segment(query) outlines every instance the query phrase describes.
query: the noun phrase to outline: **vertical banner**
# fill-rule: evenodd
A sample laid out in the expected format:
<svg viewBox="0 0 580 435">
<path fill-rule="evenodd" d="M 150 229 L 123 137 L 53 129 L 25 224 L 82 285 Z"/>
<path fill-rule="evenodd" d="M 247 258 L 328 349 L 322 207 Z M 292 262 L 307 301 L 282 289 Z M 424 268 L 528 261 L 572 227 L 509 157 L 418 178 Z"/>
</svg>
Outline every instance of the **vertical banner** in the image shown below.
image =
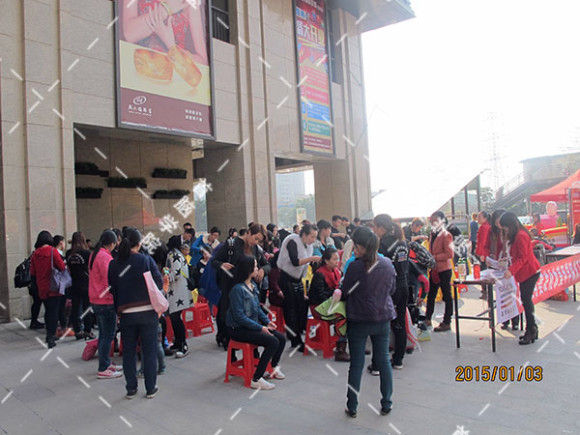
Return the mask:
<svg viewBox="0 0 580 435">
<path fill-rule="evenodd" d="M 303 152 L 331 155 L 335 153 L 333 141 L 331 100 L 330 79 L 327 33 L 326 28 L 326 0 L 295 0 L 295 26 L 299 93 L 301 148 Z"/>
<path fill-rule="evenodd" d="M 161 0 L 115 0 L 117 21 L 115 34 L 116 44 L 117 106 L 117 121 L 119 127 L 129 128 L 214 139 L 214 125 L 211 56 L 211 27 L 209 17 L 209 0 L 192 0 L 173 3 Z"/>
<path fill-rule="evenodd" d="M 571 223 L 572 237 L 575 233 L 575 229 L 576 225 L 580 224 L 580 187 L 576 188 L 571 188 L 569 192 L 570 192 L 570 209 Z"/>
<path fill-rule="evenodd" d="M 516 302 L 517 290 L 518 288 L 515 279 L 512 277 L 508 279 L 497 280 L 495 285 L 496 289 L 496 297 L 497 311 L 496 320 L 497 324 L 503 323 L 511 319 L 519 314 L 518 307 Z"/>
</svg>

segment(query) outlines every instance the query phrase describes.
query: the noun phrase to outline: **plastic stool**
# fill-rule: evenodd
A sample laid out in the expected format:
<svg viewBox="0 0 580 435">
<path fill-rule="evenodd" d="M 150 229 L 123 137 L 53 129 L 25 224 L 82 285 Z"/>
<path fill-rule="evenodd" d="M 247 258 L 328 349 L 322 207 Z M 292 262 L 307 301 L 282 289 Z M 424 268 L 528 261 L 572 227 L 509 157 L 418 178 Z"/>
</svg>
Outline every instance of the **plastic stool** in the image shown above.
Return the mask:
<svg viewBox="0 0 580 435">
<path fill-rule="evenodd" d="M 229 384 L 229 376 L 239 376 L 243 378 L 245 387 L 249 389 L 255 369 L 259 362 L 259 358 L 254 358 L 254 352 L 258 346 L 248 343 L 238 342 L 234 340 L 230 339 L 228 347 L 226 372 L 224 382 Z M 232 350 L 242 350 L 243 354 L 243 358 L 231 363 Z M 265 371 L 273 372 L 273 371 L 270 361 Z"/>
<path fill-rule="evenodd" d="M 308 318 L 306 329 L 306 337 L 304 351 L 304 356 L 309 353 L 309 348 L 315 350 L 323 350 L 323 357 L 327 359 L 333 357 L 335 344 L 338 339 L 337 335 L 331 335 L 330 327 L 330 323 L 325 321 L 319 320 L 312 318 Z M 314 327 L 316 331 L 312 331 Z"/>
<path fill-rule="evenodd" d="M 277 331 L 285 335 L 285 322 L 284 317 L 283 308 L 278 306 L 270 305 L 269 308 L 270 311 L 268 315 L 271 321 L 275 323 L 277 327 L 276 328 Z"/>
<path fill-rule="evenodd" d="M 197 337 L 202 335 L 204 329 L 211 328 L 211 331 L 206 331 L 213 333 L 214 329 L 213 321 L 208 304 L 206 303 L 196 303 L 194 306 L 182 311 L 182 319 L 184 323 L 186 331 L 191 330 L 194 337 Z M 188 311 L 192 313 L 192 319 L 188 320 L 187 315 Z"/>
</svg>

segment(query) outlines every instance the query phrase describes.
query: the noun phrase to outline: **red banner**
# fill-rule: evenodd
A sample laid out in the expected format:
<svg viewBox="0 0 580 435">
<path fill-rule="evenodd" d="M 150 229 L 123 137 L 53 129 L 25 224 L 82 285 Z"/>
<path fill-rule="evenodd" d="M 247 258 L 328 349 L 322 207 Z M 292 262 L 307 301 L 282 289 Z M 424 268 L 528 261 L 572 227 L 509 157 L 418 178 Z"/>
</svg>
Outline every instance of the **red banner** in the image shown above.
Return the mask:
<svg viewBox="0 0 580 435">
<path fill-rule="evenodd" d="M 580 282 L 580 254 L 579 254 L 542 266 L 540 276 L 534 290 L 533 299 L 534 304 L 541 302 L 561 292 L 576 283 Z"/>
</svg>

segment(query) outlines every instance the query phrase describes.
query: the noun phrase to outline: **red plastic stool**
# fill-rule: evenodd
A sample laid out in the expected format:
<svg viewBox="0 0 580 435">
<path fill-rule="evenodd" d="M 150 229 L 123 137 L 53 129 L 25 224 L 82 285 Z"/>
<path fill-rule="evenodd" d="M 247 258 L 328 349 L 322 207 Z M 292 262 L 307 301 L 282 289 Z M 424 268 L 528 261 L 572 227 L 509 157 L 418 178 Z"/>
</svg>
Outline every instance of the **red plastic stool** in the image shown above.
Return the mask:
<svg viewBox="0 0 580 435">
<path fill-rule="evenodd" d="M 211 311 L 213 318 L 217 317 L 217 313 L 218 309 L 216 305 L 214 305 L 211 307 Z M 209 306 L 208 300 L 204 297 L 200 295 L 199 297 L 198 295 L 198 303 L 207 303 Z"/>
<path fill-rule="evenodd" d="M 186 331 L 191 330 L 194 337 L 201 336 L 204 329 L 211 328 L 211 331 L 205 331 L 213 333 L 214 329 L 213 320 L 207 303 L 196 303 L 194 306 L 182 311 L 182 319 L 184 323 Z M 192 312 L 192 319 L 187 320 L 187 313 Z"/>
<path fill-rule="evenodd" d="M 304 351 L 304 355 L 307 355 L 309 351 L 308 348 L 315 350 L 323 350 L 323 357 L 327 359 L 333 357 L 334 353 L 333 353 L 335 345 L 338 339 L 337 335 L 331 335 L 330 327 L 330 323 L 325 321 L 309 318 L 307 321 L 305 346 Z"/>
<path fill-rule="evenodd" d="M 243 378 L 245 387 L 249 389 L 255 369 L 259 362 L 259 358 L 254 358 L 254 351 L 258 346 L 248 343 L 238 342 L 234 340 L 230 339 L 228 347 L 226 372 L 224 382 L 228 384 L 230 376 L 239 376 Z M 242 350 L 243 354 L 243 358 L 231 363 L 232 350 Z M 273 371 L 270 361 L 266 370 L 272 373 Z"/>
<path fill-rule="evenodd" d="M 165 316 L 166 332 L 165 336 L 170 344 L 170 345 L 173 344 L 174 340 L 174 333 L 171 320 L 169 316 Z"/>
<path fill-rule="evenodd" d="M 268 315 L 271 321 L 275 323 L 277 327 L 276 330 L 281 333 L 285 335 L 285 322 L 284 317 L 283 308 L 278 306 L 270 305 L 268 309 L 270 311 Z"/>
</svg>

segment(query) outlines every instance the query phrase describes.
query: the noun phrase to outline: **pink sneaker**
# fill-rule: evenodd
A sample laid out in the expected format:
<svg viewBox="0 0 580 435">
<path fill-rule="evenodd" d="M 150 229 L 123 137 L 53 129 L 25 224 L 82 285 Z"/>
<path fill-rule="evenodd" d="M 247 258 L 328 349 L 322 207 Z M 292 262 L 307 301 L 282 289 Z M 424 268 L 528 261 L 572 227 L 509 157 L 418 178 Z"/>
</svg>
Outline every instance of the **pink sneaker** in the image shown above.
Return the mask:
<svg viewBox="0 0 580 435">
<path fill-rule="evenodd" d="M 122 372 L 123 370 L 123 366 L 121 365 L 110 364 L 110 365 L 107 370 L 115 371 L 118 372 Z"/>
<path fill-rule="evenodd" d="M 98 372 L 97 376 L 99 380 L 100 379 L 109 379 L 118 378 L 122 376 L 122 373 L 108 368 L 108 369 L 102 372 Z"/>
</svg>

